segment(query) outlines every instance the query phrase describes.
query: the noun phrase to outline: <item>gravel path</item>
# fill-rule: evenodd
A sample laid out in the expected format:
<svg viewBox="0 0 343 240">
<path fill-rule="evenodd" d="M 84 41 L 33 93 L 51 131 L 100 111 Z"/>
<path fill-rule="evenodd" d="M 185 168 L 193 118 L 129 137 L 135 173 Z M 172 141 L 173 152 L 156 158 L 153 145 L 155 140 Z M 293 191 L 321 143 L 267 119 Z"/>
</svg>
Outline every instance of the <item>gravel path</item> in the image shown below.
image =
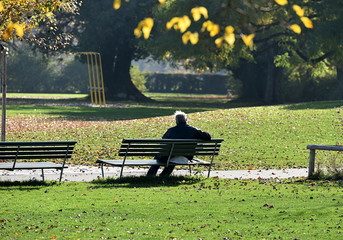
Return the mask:
<svg viewBox="0 0 343 240">
<path fill-rule="evenodd" d="M 258 170 L 240 170 L 218 171 L 215 170 L 211 171 L 211 177 L 215 177 L 231 179 L 276 179 L 300 177 L 307 177 L 308 169 L 300 168 L 302 169 L 280 169 Z M 101 169 L 97 167 L 85 166 L 68 166 L 70 167 L 64 170 L 62 181 L 91 181 L 95 179 L 101 178 Z M 17 170 L 15 171 L 0 171 L 0 181 L 6 181 L 37 180 L 41 180 L 41 170 Z M 147 169 L 139 168 L 124 168 L 123 176 L 141 176 L 146 175 Z M 119 177 L 120 169 L 121 168 L 107 167 L 105 169 L 105 177 L 112 177 L 116 178 Z M 59 171 L 55 170 L 45 170 L 45 180 L 59 180 Z M 174 170 L 173 175 L 185 175 L 189 174 L 189 170 Z M 204 171 L 199 173 L 207 177 L 207 171 Z"/>
</svg>

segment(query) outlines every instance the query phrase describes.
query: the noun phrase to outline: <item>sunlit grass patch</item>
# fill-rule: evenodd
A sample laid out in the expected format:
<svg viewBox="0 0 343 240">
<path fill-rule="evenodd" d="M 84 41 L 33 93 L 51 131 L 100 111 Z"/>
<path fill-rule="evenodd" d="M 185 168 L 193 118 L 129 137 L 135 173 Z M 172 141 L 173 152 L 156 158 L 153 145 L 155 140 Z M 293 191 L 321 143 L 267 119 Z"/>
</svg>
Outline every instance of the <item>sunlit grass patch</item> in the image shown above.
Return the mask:
<svg viewBox="0 0 343 240">
<path fill-rule="evenodd" d="M 11 98 L 16 99 L 44 99 L 49 100 L 54 99 L 52 100 L 61 99 L 83 99 L 87 97 L 89 95 L 85 94 L 71 94 L 53 93 L 7 93 L 7 97 L 11 99 Z"/>
<path fill-rule="evenodd" d="M 342 232 L 342 186 L 339 182 L 292 180 L 231 180 L 211 178 L 209 179 L 196 179 L 193 183 L 187 180 L 172 184 L 142 180 L 143 184 L 122 181 L 121 183 L 105 182 L 100 183 L 90 182 L 72 182 L 40 187 L 22 186 L 0 187 L 1 196 L 0 205 L 2 212 L 0 219 L 1 230 L 0 235 L 3 239 L 15 238 L 34 239 L 40 238 L 47 239 L 51 238 L 60 239 L 94 239 L 98 238 L 111 239 L 115 238 L 124 239 L 276 239 L 338 239 Z"/>
</svg>

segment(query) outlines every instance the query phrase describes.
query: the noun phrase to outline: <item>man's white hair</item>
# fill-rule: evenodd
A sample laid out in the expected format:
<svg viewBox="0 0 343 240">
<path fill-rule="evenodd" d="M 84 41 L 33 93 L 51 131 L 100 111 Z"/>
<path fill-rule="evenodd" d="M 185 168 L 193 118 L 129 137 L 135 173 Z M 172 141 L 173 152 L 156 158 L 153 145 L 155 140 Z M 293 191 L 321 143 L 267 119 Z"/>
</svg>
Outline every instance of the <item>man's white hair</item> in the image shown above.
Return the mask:
<svg viewBox="0 0 343 240">
<path fill-rule="evenodd" d="M 185 113 L 181 111 L 177 111 L 174 113 L 176 124 L 185 123 L 187 122 L 187 117 L 186 113 Z"/>
</svg>

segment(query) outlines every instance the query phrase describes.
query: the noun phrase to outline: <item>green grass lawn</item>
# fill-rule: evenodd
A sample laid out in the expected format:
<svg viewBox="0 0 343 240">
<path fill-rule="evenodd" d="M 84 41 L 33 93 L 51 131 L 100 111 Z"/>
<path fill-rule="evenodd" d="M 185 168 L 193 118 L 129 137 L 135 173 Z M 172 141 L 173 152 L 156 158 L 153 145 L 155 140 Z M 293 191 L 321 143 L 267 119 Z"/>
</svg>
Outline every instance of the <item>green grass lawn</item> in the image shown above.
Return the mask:
<svg viewBox="0 0 343 240">
<path fill-rule="evenodd" d="M 189 123 L 203 130 L 211 133 L 214 138 L 223 138 L 224 142 L 220 154 L 216 159 L 217 164 L 214 169 L 242 169 L 253 168 L 257 169 L 280 168 L 307 167 L 308 163 L 308 151 L 305 147 L 309 144 L 342 144 L 342 136 L 343 116 L 342 109 L 343 101 L 316 102 L 285 105 L 250 107 L 234 107 L 229 103 L 221 104 L 219 108 L 214 108 L 203 98 L 203 107 L 184 102 L 182 106 L 172 107 L 161 102 L 149 104 L 127 103 L 116 103 L 107 108 L 69 105 L 8 105 L 7 141 L 14 141 L 76 140 L 78 143 L 75 155 L 70 163 L 92 165 L 99 158 L 116 158 L 119 145 L 123 138 L 160 138 L 166 129 L 174 125 L 173 114 L 175 110 L 182 110 L 188 113 Z M 338 159 L 342 159 L 340 154 Z"/>
<path fill-rule="evenodd" d="M 310 181 L 302 179 L 242 180 L 232 180 L 215 178 L 173 177 L 168 179 L 143 177 L 139 178 L 107 179 L 90 182 L 0 182 L 0 239 L 7 239 L 195 239 L 341 239 L 343 217 L 342 204 L 343 198 L 342 181 Z M 16 99 L 8 106 L 7 141 L 78 140 L 78 145 L 74 157 L 69 163 L 94 165 L 96 158 L 115 158 L 122 138 L 160 138 L 166 129 L 174 125 L 172 115 L 175 110 L 183 110 L 188 113 L 190 124 L 209 132 L 216 138 L 225 138 L 215 169 L 227 169 L 307 167 L 308 157 L 307 144 L 342 144 L 342 101 L 319 102 L 272 106 L 248 107 L 237 107 L 237 104 L 222 103 L 204 98 L 188 102 L 187 98 L 173 102 L 172 95 L 151 104 L 125 103 L 113 103 L 107 108 L 79 106 L 80 101 L 72 97 L 68 100 L 63 97 L 53 101 L 46 96 L 49 100 L 31 97 L 30 104 L 21 104 Z M 318 159 L 328 157 L 319 154 Z M 51 101 L 58 104 L 51 105 Z"/>
<path fill-rule="evenodd" d="M 11 184 L 7 183 L 0 183 L 1 200 L 0 233 L 1 239 L 193 239 L 340 239 L 342 232 L 342 186 L 337 182 L 277 180 L 238 180 L 183 178 L 170 179 L 144 178 L 117 180 L 100 180 L 93 182 L 55 183 L 51 182 L 34 184 L 29 182 Z"/>
</svg>

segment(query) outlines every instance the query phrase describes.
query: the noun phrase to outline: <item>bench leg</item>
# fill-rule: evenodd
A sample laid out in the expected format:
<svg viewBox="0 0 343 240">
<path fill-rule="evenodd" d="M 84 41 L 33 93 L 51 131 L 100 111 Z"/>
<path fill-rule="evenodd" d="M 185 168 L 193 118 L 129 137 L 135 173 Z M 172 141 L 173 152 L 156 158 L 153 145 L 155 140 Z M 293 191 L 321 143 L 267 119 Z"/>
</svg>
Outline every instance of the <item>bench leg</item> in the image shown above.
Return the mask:
<svg viewBox="0 0 343 240">
<path fill-rule="evenodd" d="M 122 177 L 124 165 L 122 165 L 120 173 L 120 179 Z"/>
<path fill-rule="evenodd" d="M 191 165 L 189 165 L 189 172 L 191 176 L 192 174 L 192 172 Z"/>
<path fill-rule="evenodd" d="M 210 176 L 211 166 L 213 165 L 210 165 L 208 170 L 208 174 L 207 178 L 211 177 Z"/>
<path fill-rule="evenodd" d="M 42 173 L 42 180 L 45 181 L 44 175 L 44 171 L 45 170 L 41 169 Z"/>
<path fill-rule="evenodd" d="M 59 182 L 61 182 L 64 168 L 61 168 L 61 170 Z"/>
<path fill-rule="evenodd" d="M 311 178 L 314 172 L 315 164 L 315 149 L 310 149 L 309 162 L 308 174 L 308 178 Z"/>
<path fill-rule="evenodd" d="M 102 176 L 103 179 L 104 177 L 104 173 L 103 164 L 100 164 Z"/>
</svg>

